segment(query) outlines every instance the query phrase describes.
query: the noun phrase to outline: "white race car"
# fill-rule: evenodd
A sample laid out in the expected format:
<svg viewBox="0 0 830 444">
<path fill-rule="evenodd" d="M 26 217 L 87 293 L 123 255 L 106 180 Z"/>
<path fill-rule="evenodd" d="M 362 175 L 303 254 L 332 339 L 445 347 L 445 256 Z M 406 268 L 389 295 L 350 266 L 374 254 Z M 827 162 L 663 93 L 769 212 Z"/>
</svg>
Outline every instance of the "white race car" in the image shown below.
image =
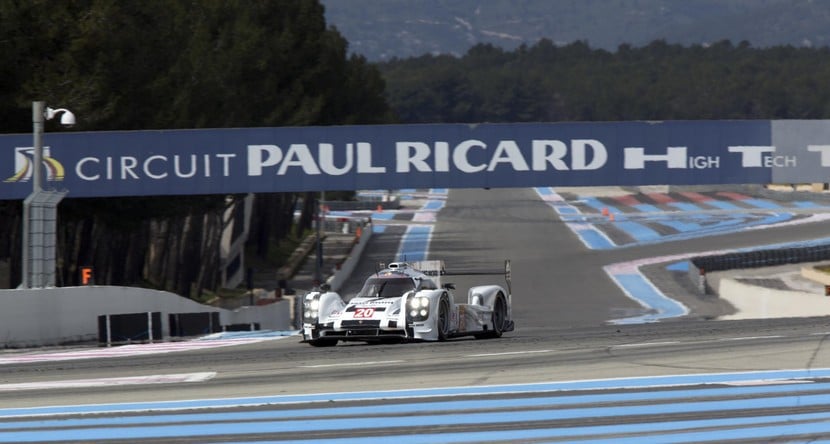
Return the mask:
<svg viewBox="0 0 830 444">
<path fill-rule="evenodd" d="M 441 278 L 446 275 L 443 261 L 428 261 L 391 263 L 368 277 L 359 293 L 346 303 L 338 293 L 324 289 L 307 294 L 303 301 L 303 340 L 314 346 L 334 346 L 339 341 L 387 342 L 400 341 L 442 341 L 452 337 L 471 336 L 478 338 L 496 338 L 515 328 L 511 315 L 511 282 L 510 261 L 505 261 L 504 273 L 508 290 L 496 285 L 475 286 L 469 289 L 466 303 L 457 303 L 453 294 L 454 284 L 441 284 Z M 493 274 L 489 273 L 456 273 L 461 274 Z"/>
</svg>

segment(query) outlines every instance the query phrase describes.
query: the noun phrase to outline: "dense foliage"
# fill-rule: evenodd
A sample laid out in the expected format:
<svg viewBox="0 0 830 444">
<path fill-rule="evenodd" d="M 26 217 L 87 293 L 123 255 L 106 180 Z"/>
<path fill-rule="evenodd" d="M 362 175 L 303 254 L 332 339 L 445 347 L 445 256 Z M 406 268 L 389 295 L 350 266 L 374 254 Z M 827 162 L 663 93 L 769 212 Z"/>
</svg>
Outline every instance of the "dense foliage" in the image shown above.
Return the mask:
<svg viewBox="0 0 830 444">
<path fill-rule="evenodd" d="M 524 46 L 509 52 L 487 44 L 475 46 L 461 57 L 427 55 L 415 58 L 393 60 L 379 65 L 387 83 L 387 94 L 390 104 L 404 123 L 443 122 L 507 122 L 717 119 L 824 119 L 830 115 L 830 49 L 789 47 L 754 48 L 745 42 L 734 44 L 724 41 L 708 46 L 695 45 L 688 47 L 657 41 L 639 48 L 622 45 L 614 52 L 591 48 L 582 42 L 561 46 L 543 40 L 532 46 Z"/>
<path fill-rule="evenodd" d="M 273 0 L 262 2 L 215 0 L 83 0 L 55 2 L 44 0 L 0 0 L 0 133 L 31 132 L 31 101 L 36 100 L 71 109 L 79 119 L 75 130 L 117 130 L 383 123 L 391 116 L 383 98 L 384 86 L 378 71 L 360 56 L 347 56 L 347 42 L 324 22 L 323 8 L 317 0 Z M 204 289 L 214 289 L 218 283 L 219 241 L 225 207 L 237 196 L 108 199 L 64 199 L 59 208 L 58 285 L 77 284 L 77 266 L 94 265 L 99 284 L 146 285 L 194 296 Z M 268 245 L 290 232 L 296 196 L 278 194 L 257 198 L 252 239 L 257 253 L 267 255 Z M 20 202 L 1 202 L 0 259 L 11 263 L 10 285 L 20 282 Z M 62 130 L 50 121 L 46 131 Z"/>
</svg>

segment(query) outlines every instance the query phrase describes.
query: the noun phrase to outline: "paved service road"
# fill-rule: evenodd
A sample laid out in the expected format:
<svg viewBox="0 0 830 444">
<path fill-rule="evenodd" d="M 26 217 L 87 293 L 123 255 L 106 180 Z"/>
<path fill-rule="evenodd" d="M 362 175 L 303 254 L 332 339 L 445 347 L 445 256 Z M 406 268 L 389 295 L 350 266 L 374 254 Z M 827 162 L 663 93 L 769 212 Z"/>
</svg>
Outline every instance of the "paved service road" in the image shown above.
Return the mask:
<svg viewBox="0 0 830 444">
<path fill-rule="evenodd" d="M 777 437 L 800 441 L 827 436 L 828 380 L 830 321 L 826 318 L 730 321 L 672 320 L 644 325 L 608 325 L 605 321 L 642 312 L 601 270 L 604 265 L 642 257 L 826 236 L 825 223 L 615 250 L 589 251 L 531 190 L 451 190 L 430 239 L 429 259 L 445 259 L 448 270 L 499 271 L 505 258 L 513 260 L 515 331 L 495 340 L 462 339 L 439 343 L 382 345 L 342 344 L 332 348 L 313 348 L 294 337 L 253 341 L 236 345 L 175 352 L 107 357 L 90 356 L 101 350 L 64 350 L 64 354 L 84 352 L 86 359 L 48 360 L 15 351 L 0 354 L 0 442 L 111 439 L 194 442 L 318 439 L 327 442 L 379 442 L 393 435 L 402 442 L 468 441 L 563 440 L 582 438 L 665 442 L 674 439 L 692 441 L 756 440 Z M 396 242 L 403 229 L 390 227 L 371 246 L 360 270 L 370 270 Z M 502 276 L 454 276 L 459 291 L 479 282 L 503 283 Z M 514 384 L 524 384 L 521 395 L 503 392 Z M 456 387 L 478 390 L 475 394 L 444 390 Z M 634 405 L 640 406 L 634 416 L 619 415 Z M 467 404 L 446 404 L 450 401 L 471 401 Z M 600 428 L 613 424 L 630 428 Z"/>
</svg>

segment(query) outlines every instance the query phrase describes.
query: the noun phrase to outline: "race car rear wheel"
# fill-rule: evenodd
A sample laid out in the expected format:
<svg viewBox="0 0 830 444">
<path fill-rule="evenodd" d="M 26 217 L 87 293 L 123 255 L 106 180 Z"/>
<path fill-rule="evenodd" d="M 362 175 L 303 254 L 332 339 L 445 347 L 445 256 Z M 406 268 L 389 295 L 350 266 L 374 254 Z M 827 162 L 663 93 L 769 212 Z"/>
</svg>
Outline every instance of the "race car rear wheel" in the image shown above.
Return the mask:
<svg viewBox="0 0 830 444">
<path fill-rule="evenodd" d="M 438 311 L 438 318 L 436 321 L 436 325 L 438 332 L 438 341 L 445 341 L 449 337 L 450 319 L 449 320 L 450 310 L 448 299 L 444 297 L 442 297 L 439 302 Z"/>
<path fill-rule="evenodd" d="M 501 337 L 504 331 L 507 320 L 507 305 L 504 297 L 500 292 L 496 298 L 491 316 L 491 322 L 493 329 L 489 331 L 475 335 L 476 339 L 496 338 Z"/>
</svg>

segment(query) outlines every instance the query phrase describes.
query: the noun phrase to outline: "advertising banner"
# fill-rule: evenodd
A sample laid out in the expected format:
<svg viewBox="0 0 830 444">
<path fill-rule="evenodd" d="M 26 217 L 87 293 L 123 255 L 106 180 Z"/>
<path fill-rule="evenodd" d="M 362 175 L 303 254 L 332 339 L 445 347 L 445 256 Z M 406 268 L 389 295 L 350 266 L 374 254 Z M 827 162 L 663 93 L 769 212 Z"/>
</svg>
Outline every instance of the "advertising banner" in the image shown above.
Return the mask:
<svg viewBox="0 0 830 444">
<path fill-rule="evenodd" d="M 826 181 L 826 170 L 830 165 L 830 127 L 826 121 L 754 121 L 579 122 L 575 123 L 385 125 L 100 132 L 46 132 L 43 137 L 44 188 L 69 191 L 67 197 L 174 195 L 375 189 L 631 185 L 672 184 L 716 184 Z M 31 134 L 0 135 L 0 199 L 24 199 L 32 190 L 33 143 Z"/>
</svg>

